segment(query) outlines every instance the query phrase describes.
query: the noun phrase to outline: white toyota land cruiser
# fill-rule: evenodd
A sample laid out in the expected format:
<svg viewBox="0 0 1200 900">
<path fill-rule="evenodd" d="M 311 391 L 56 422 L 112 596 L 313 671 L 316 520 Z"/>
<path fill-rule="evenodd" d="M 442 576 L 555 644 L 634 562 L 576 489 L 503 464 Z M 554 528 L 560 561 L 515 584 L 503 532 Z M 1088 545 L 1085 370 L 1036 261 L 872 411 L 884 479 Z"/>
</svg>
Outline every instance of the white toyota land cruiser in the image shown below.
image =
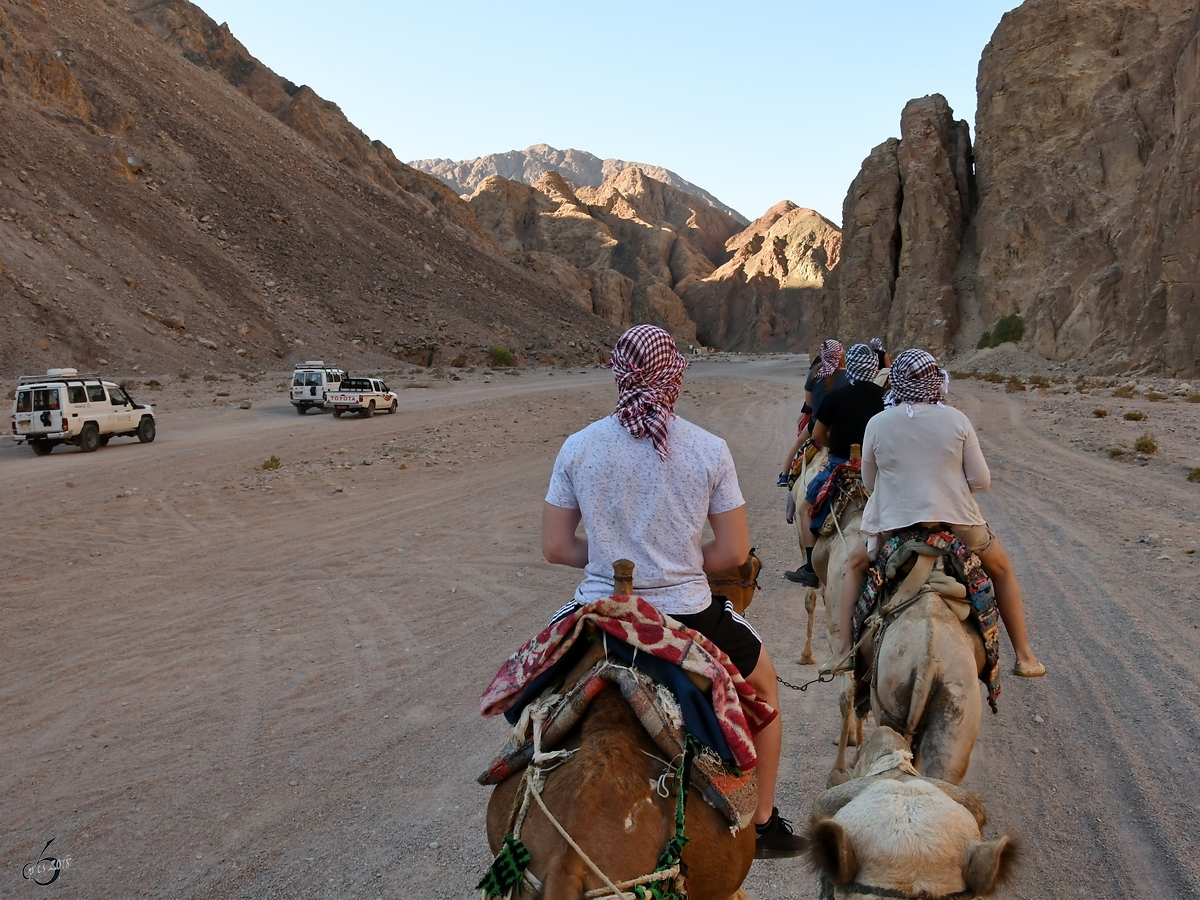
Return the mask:
<svg viewBox="0 0 1200 900">
<path fill-rule="evenodd" d="M 74 368 L 48 369 L 46 376 L 20 376 L 13 408 L 12 431 L 15 442 L 27 442 L 37 455 L 48 455 L 58 443 L 76 444 L 84 452 L 93 452 L 115 436 L 136 436 L 140 442 L 152 442 L 157 431 L 152 406 L 135 403 L 123 386 L 103 380 L 96 374 L 79 375 Z"/>
</svg>

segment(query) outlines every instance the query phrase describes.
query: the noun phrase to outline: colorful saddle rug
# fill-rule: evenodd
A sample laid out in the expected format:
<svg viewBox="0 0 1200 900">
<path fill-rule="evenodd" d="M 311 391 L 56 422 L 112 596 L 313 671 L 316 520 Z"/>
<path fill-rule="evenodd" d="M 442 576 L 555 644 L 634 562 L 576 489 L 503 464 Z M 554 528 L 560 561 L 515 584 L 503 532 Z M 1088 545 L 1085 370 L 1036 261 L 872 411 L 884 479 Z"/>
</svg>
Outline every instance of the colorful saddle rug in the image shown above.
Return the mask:
<svg viewBox="0 0 1200 900">
<path fill-rule="evenodd" d="M 986 660 L 979 679 L 987 686 L 989 707 L 997 713 L 997 699 L 1000 693 L 999 638 L 999 618 L 992 584 L 977 555 L 950 532 L 916 526 L 898 531 L 881 546 L 869 569 L 867 578 L 853 611 L 854 643 L 858 642 L 867 619 L 894 590 L 902 579 L 900 570 L 914 554 L 943 556 L 945 571 L 965 586 L 970 606 L 969 618 L 979 630 L 984 643 Z M 870 708 L 870 679 L 856 660 L 855 681 L 855 708 L 859 716 L 865 715 Z"/>
<path fill-rule="evenodd" d="M 835 528 L 835 520 L 843 519 L 846 508 L 855 496 L 861 496 L 863 504 L 867 495 L 861 479 L 861 458 L 854 458 L 836 467 L 830 474 L 821 488 L 813 505 L 811 515 L 811 527 L 814 533 L 821 535 L 832 534 Z"/>
<path fill-rule="evenodd" d="M 675 692 L 638 667 L 606 655 L 560 695 L 552 693 L 554 686 L 547 687 L 537 702 L 549 701 L 550 708 L 542 728 L 541 745 L 543 749 L 554 749 L 584 715 L 592 698 L 611 685 L 616 686 L 646 731 L 670 761 L 682 759 L 689 736 L 683 710 Z M 698 741 L 693 741 L 694 756 L 690 770 L 690 783 L 710 805 L 727 817 L 735 829 L 745 828 L 752 820 L 758 797 L 756 770 L 743 771 L 725 764 L 717 752 Z M 524 769 L 532 761 L 534 748 L 528 720 L 522 716 L 509 740 L 489 767 L 477 780 L 482 784 L 496 784 Z M 699 689 L 684 678 L 685 689 L 699 693 Z M 607 641 L 608 649 L 614 649 L 619 642 Z"/>
<path fill-rule="evenodd" d="M 590 603 L 544 629 L 507 659 L 481 698 L 481 713 L 486 716 L 499 715 L 518 703 L 528 684 L 560 660 L 581 636 L 587 623 L 637 649 L 711 681 L 711 704 L 734 765 L 745 771 L 757 763 L 752 736 L 772 722 L 779 713 L 757 695 L 724 653 L 707 638 L 663 614 L 641 597 L 615 596 Z"/>
</svg>

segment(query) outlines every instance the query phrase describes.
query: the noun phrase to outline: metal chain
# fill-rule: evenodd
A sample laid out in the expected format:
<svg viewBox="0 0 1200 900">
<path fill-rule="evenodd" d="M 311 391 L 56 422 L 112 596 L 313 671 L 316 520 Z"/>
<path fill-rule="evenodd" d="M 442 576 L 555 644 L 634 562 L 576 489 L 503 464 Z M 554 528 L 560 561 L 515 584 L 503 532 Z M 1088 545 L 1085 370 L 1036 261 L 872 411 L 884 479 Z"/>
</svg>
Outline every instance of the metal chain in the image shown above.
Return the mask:
<svg viewBox="0 0 1200 900">
<path fill-rule="evenodd" d="M 781 677 L 777 675 L 777 681 L 784 686 L 793 690 L 804 691 L 810 686 L 814 684 L 823 684 L 830 683 L 836 678 L 836 673 L 827 673 L 817 676 L 819 677 L 798 686 L 788 682 Z"/>
</svg>

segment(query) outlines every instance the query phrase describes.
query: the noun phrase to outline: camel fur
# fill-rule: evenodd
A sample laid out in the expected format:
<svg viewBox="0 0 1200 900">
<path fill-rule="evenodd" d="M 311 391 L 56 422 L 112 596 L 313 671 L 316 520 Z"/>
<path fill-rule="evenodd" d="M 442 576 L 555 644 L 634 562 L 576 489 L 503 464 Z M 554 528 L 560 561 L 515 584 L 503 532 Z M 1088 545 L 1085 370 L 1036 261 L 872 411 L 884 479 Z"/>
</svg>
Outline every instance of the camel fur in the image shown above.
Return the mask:
<svg viewBox="0 0 1200 900">
<path fill-rule="evenodd" d="M 811 561 L 821 583 L 820 588 L 805 588 L 805 608 L 808 615 L 805 646 L 797 662 L 802 665 L 815 664 L 812 648 L 813 622 L 818 601 L 824 606 L 827 639 L 831 656 L 840 648 L 840 608 L 842 589 L 852 542 L 859 540 L 863 501 L 850 503 L 843 512 L 833 533 L 818 537 Z M 839 734 L 837 755 L 826 785 L 832 786 L 849 778 L 846 760 L 847 748 L 863 743 L 864 721 L 857 717 L 853 709 L 852 682 L 848 675 L 837 678 L 842 727 Z M 808 483 L 817 475 L 828 461 L 828 450 L 823 450 L 807 466 L 793 488 L 798 503 L 803 502 Z M 797 514 L 798 534 L 803 526 Z"/>
<path fill-rule="evenodd" d="M 874 648 L 877 677 L 871 692 L 871 705 L 880 724 L 890 726 L 911 740 L 915 764 L 923 775 L 958 784 L 965 778 L 981 720 L 983 703 L 979 681 L 986 660 L 982 638 L 969 622 L 961 621 L 947 600 L 930 588 L 896 616 Z"/>
<path fill-rule="evenodd" d="M 670 796 L 663 798 L 654 787 L 667 768 L 658 749 L 618 691 L 609 686 L 592 700 L 581 720 L 563 741 L 560 748 L 578 751 L 565 762 L 547 772 L 542 797 L 557 821 L 611 881 L 618 883 L 654 872 L 659 856 L 674 832 L 674 780 L 667 779 Z M 748 900 L 740 887 L 754 859 L 756 833 L 752 827 L 732 832 L 728 820 L 693 791 L 686 801 L 685 835 L 689 840 L 681 855 L 688 874 L 689 900 Z M 544 884 L 536 900 L 580 900 L 584 892 L 605 886 L 532 802 L 519 834 L 531 857 L 528 870 Z M 729 599 L 741 615 L 752 600 L 761 564 L 753 552 L 744 564 L 709 576 L 715 595 Z M 490 798 L 487 816 L 488 841 L 493 853 L 498 852 L 520 800 L 523 778 L 510 777 L 496 787 Z M 565 681 L 571 685 L 597 661 L 591 653 L 576 665 Z M 533 898 L 524 882 L 514 893 L 514 898 Z"/>
<path fill-rule="evenodd" d="M 861 750 L 854 780 L 823 792 L 815 802 L 810 830 L 810 863 L 831 886 L 833 897 L 865 898 L 900 895 L 937 897 L 967 892 L 974 897 L 987 896 L 1009 877 L 1016 856 L 1017 846 L 1007 834 L 994 841 L 983 841 L 980 829 L 986 820 L 982 805 L 969 791 L 938 780 L 911 774 L 907 745 L 902 736 L 886 726 L 880 726 Z"/>
</svg>

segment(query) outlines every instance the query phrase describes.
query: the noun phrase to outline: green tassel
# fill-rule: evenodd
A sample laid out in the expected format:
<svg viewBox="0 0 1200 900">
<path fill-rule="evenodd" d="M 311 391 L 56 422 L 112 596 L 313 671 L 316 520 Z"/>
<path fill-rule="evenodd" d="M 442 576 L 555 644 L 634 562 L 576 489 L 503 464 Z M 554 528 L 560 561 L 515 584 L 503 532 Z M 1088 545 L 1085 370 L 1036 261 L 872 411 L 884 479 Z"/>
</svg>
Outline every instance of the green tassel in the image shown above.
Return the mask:
<svg viewBox="0 0 1200 900">
<path fill-rule="evenodd" d="M 510 833 L 504 836 L 503 845 L 488 871 L 480 882 L 476 885 L 476 889 L 484 891 L 486 897 L 503 897 L 515 886 L 521 882 L 524 872 L 530 861 L 530 854 L 522 842 Z"/>
</svg>

